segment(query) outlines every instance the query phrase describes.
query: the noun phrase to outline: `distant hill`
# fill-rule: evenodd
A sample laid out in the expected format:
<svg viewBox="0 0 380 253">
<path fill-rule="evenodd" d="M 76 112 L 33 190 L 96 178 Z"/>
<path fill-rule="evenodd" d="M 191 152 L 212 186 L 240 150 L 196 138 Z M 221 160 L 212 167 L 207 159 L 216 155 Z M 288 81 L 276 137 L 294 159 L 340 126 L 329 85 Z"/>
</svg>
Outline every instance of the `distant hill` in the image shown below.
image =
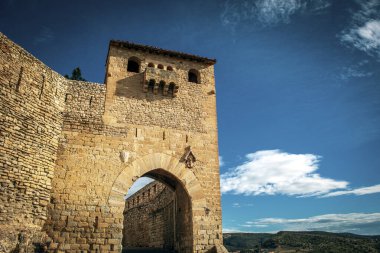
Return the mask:
<svg viewBox="0 0 380 253">
<path fill-rule="evenodd" d="M 262 233 L 227 233 L 223 234 L 224 241 L 224 245 L 230 252 L 251 253 L 265 253 L 269 252 L 282 253 L 307 253 L 375 253 L 380 252 L 380 236 L 368 236 L 345 233 L 311 232 L 295 232 L 281 231 L 276 234 Z"/>
</svg>

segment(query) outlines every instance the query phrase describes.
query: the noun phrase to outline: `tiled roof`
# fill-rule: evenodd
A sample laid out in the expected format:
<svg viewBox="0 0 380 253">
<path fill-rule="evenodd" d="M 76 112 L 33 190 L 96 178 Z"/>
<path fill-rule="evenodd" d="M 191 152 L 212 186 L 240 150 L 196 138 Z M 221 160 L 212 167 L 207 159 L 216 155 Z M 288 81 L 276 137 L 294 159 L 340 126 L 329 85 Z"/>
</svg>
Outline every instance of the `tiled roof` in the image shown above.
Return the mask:
<svg viewBox="0 0 380 253">
<path fill-rule="evenodd" d="M 128 41 L 112 40 L 111 40 L 109 45 L 112 46 L 124 47 L 125 48 L 138 50 L 145 51 L 151 53 L 159 54 L 164 55 L 186 59 L 213 65 L 214 64 L 216 63 L 216 59 L 212 59 L 195 55 L 190 54 L 171 50 L 168 50 L 156 47 L 139 44 L 133 43 Z"/>
</svg>

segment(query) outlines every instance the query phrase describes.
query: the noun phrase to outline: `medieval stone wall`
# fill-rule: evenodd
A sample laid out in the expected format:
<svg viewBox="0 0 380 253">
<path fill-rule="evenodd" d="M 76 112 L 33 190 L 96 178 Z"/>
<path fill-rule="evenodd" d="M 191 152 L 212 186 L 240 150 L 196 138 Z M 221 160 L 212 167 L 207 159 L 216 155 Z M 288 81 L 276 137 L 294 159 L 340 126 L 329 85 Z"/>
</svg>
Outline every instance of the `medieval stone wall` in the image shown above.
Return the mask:
<svg viewBox="0 0 380 253">
<path fill-rule="evenodd" d="M 65 103 L 66 105 L 64 115 L 64 121 L 66 129 L 69 129 L 73 131 L 78 131 L 85 130 L 91 128 L 94 130 L 102 124 L 102 116 L 104 112 L 105 94 L 105 86 L 101 84 L 79 81 L 72 80 L 68 80 L 67 89 L 65 95 Z"/>
<path fill-rule="evenodd" d="M 180 223 L 176 225 L 176 249 L 180 252 L 206 252 L 222 242 L 216 111 L 214 72 L 213 65 L 187 59 L 111 46 L 107 60 L 106 85 L 67 80 L 44 65 L 28 53 L 1 34 L 0 77 L 1 84 L 0 131 L 0 225 L 26 227 L 36 226 L 36 231 L 44 230 L 51 239 L 49 252 L 120 252 L 122 239 L 124 195 L 138 177 L 148 175 L 172 186 L 176 191 L 177 204 L 176 209 Z M 168 65 L 172 67 L 176 77 L 174 81 L 179 88 L 175 96 L 166 96 L 143 90 L 145 71 L 149 62 L 164 65 L 164 69 L 157 72 L 165 79 Z M 127 59 L 131 54 L 140 59 L 140 73 L 127 73 Z M 188 82 L 186 76 L 189 69 L 198 69 L 201 81 L 197 84 Z M 185 165 L 184 157 L 190 145 L 197 160 L 191 168 Z M 17 243 L 17 231 L 12 238 Z"/>
<path fill-rule="evenodd" d="M 123 248 L 132 247 L 150 247 L 157 248 L 174 249 L 175 225 L 175 193 L 168 187 L 158 181 L 154 181 L 137 192 L 127 199 L 126 201 L 124 213 L 123 242 Z"/>
<path fill-rule="evenodd" d="M 65 79 L 45 65 L 0 33 L 0 178 L 0 230 L 7 233 L 0 233 L 0 253 L 16 248 L 16 244 L 30 233 L 38 233 L 47 218 L 47 207 L 50 200 L 51 182 L 53 177 L 57 150 L 63 119 L 62 114 L 64 107 Z"/>
</svg>

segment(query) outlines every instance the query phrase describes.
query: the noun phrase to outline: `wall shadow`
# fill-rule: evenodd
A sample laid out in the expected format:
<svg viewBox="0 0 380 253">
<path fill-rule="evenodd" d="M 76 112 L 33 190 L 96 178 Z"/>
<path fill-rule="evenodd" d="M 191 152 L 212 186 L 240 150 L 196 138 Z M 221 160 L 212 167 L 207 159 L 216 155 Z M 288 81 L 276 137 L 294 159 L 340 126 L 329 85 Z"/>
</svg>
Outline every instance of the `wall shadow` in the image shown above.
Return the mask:
<svg viewBox="0 0 380 253">
<path fill-rule="evenodd" d="M 152 178 L 156 180 L 138 191 L 126 200 L 125 208 L 123 213 L 124 217 L 123 228 L 123 252 L 144 252 L 143 249 L 152 249 L 148 252 L 192 252 L 193 233 L 191 200 L 189 195 L 182 184 L 177 178 L 166 171 L 161 169 L 156 169 L 145 174 L 142 176 Z"/>
</svg>

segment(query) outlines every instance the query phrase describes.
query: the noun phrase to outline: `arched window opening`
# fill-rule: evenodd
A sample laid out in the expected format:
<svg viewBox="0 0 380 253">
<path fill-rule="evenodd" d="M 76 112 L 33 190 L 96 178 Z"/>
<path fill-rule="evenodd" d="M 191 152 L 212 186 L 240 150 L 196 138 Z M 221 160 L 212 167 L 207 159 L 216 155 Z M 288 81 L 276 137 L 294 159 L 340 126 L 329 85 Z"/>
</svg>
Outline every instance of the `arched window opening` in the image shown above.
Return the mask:
<svg viewBox="0 0 380 253">
<path fill-rule="evenodd" d="M 197 70 L 191 69 L 188 73 L 188 81 L 191 82 L 196 83 L 200 83 L 199 72 Z"/>
<path fill-rule="evenodd" d="M 167 69 L 169 71 L 173 71 L 173 68 L 170 66 L 168 66 Z"/>
<path fill-rule="evenodd" d="M 163 69 L 165 67 L 161 64 L 158 64 L 158 69 Z"/>
<path fill-rule="evenodd" d="M 155 80 L 153 79 L 151 79 L 148 84 L 148 93 L 149 91 L 153 92 L 155 84 Z"/>
<path fill-rule="evenodd" d="M 149 63 L 148 66 L 149 67 L 153 67 L 154 69 L 155 65 L 153 63 Z"/>
<path fill-rule="evenodd" d="M 175 84 L 172 82 L 169 84 L 168 94 L 173 95 L 174 93 Z"/>
<path fill-rule="evenodd" d="M 167 84 L 163 81 L 162 80 L 159 84 L 159 92 L 163 92 L 164 90 L 165 84 Z"/>
<path fill-rule="evenodd" d="M 127 67 L 127 71 L 130 72 L 139 73 L 140 67 L 140 61 L 139 59 L 135 57 L 130 57 L 132 58 L 129 58 Z"/>
</svg>

